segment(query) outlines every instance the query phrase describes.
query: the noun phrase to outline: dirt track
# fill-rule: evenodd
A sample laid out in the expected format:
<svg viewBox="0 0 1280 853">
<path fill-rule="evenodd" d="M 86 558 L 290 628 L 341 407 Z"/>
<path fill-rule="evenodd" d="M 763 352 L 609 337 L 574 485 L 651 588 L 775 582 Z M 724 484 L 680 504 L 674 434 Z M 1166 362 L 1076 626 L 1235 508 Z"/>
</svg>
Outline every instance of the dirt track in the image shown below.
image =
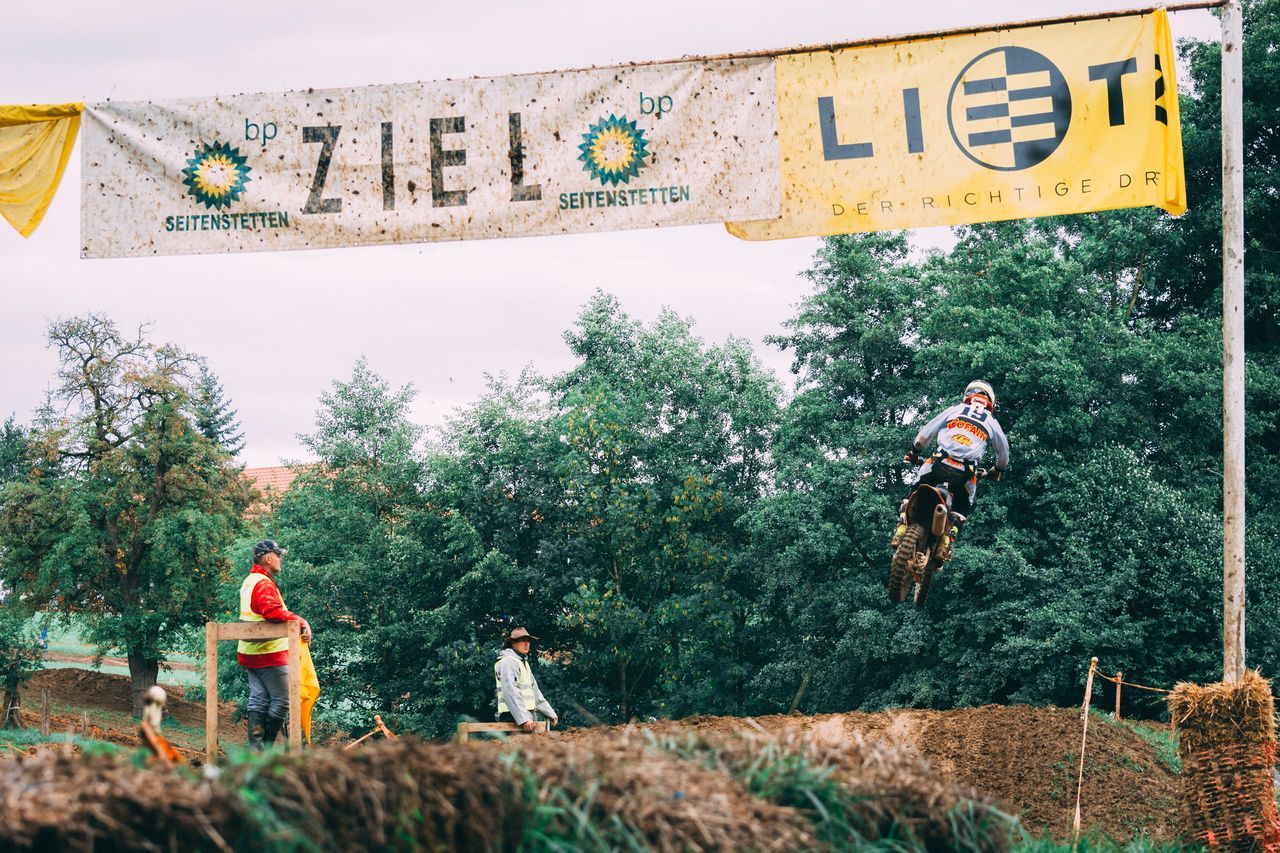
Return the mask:
<svg viewBox="0 0 1280 853">
<path fill-rule="evenodd" d="M 1000 801 L 1034 834 L 1047 830 L 1060 839 L 1070 834 L 1080 738 L 1080 720 L 1078 710 L 1024 706 L 986 706 L 948 711 L 911 710 L 807 716 L 779 715 L 754 718 L 698 717 L 649 725 L 658 732 L 728 732 L 758 727 L 771 732 L 799 732 L 819 742 L 840 743 L 859 737 L 887 740 L 919 754 L 950 781 L 972 787 Z M 1177 833 L 1178 778 L 1147 741 L 1125 727 L 1098 719 L 1090 728 L 1082 803 L 1083 824 L 1118 840 L 1141 834 L 1156 840 L 1172 839 Z M 128 678 L 74 668 L 38 672 L 23 689 L 27 714 L 37 713 L 42 689 L 60 706 L 89 709 L 91 724 L 104 730 L 93 735 L 124 743 L 135 743 Z M 171 689 L 169 707 L 173 718 L 187 728 L 203 729 L 204 705 L 187 700 Z M 225 703 L 220 710 L 222 737 L 227 740 L 243 740 L 243 725 L 232 723 L 233 706 Z M 599 727 L 556 732 L 553 737 L 588 741 L 604 733 Z M 78 728 L 78 715 L 55 714 L 55 729 Z M 108 712 L 107 719 L 93 717 L 93 708 Z"/>
<path fill-rule="evenodd" d="M 768 731 L 801 731 L 817 741 L 834 743 L 859 736 L 887 740 L 918 753 L 949 780 L 975 788 L 1005 803 L 1033 834 L 1047 830 L 1061 839 L 1071 832 L 1081 731 L 1079 710 L 1022 706 L 988 706 L 947 711 L 911 710 L 807 716 L 765 716 L 753 721 Z M 1178 778 L 1148 742 L 1126 728 L 1098 720 L 1090 726 L 1082 801 L 1083 823 L 1119 840 L 1141 834 L 1160 841 L 1177 836 Z M 725 732 L 751 726 L 739 718 L 697 717 L 675 722 L 654 724 L 653 728 L 663 731 L 691 730 Z M 589 728 L 565 733 L 566 737 L 591 737 Z"/>
</svg>

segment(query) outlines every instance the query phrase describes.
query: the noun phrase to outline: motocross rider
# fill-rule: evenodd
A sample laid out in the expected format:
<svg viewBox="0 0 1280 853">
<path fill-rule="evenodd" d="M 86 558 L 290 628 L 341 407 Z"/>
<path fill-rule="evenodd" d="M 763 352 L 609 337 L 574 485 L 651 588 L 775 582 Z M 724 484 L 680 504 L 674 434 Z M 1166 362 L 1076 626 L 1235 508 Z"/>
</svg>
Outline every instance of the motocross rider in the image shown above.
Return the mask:
<svg viewBox="0 0 1280 853">
<path fill-rule="evenodd" d="M 976 379 L 968 384 L 959 403 L 944 410 L 921 428 L 904 458 L 904 462 L 913 463 L 920 461 L 920 454 L 936 437 L 938 449 L 919 467 L 917 483 L 936 485 L 947 483 L 952 496 L 952 526 L 942 543 L 941 552 L 944 560 L 949 559 L 951 546 L 971 514 L 976 498 L 977 468 L 990 442 L 995 452 L 995 466 L 987 475 L 998 482 L 1009 461 L 1009 445 L 1003 430 L 995 417 L 996 396 L 991 384 Z M 907 529 L 905 513 L 907 502 L 905 498 L 900 508 L 899 524 L 891 544 L 895 548 Z"/>
</svg>

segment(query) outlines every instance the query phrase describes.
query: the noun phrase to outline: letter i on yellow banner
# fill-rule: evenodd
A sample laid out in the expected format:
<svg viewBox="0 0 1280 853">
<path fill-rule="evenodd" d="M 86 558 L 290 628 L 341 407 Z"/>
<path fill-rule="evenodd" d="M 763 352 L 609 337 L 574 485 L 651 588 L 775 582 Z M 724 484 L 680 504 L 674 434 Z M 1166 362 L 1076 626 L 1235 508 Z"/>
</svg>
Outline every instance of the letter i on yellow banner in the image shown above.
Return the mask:
<svg viewBox="0 0 1280 853">
<path fill-rule="evenodd" d="M 908 41 L 783 56 L 776 60 L 782 175 L 782 215 L 779 219 L 729 223 L 728 231 L 743 239 L 759 240 L 971 223 L 1154 205 L 1178 216 L 1187 209 L 1172 39 L 1164 9 L 1151 14 Z"/>
</svg>

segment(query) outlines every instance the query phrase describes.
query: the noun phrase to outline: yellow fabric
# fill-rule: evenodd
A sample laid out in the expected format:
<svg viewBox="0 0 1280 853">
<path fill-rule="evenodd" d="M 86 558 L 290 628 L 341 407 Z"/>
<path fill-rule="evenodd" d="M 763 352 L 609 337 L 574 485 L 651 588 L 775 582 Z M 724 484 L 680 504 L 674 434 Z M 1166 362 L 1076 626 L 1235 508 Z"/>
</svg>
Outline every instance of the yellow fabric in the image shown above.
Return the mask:
<svg viewBox="0 0 1280 853">
<path fill-rule="evenodd" d="M 0 105 L 0 214 L 24 237 L 30 236 L 39 225 L 57 190 L 78 133 L 83 105 L 79 103 L 54 105 Z"/>
<path fill-rule="evenodd" d="M 778 219 L 727 224 L 734 236 L 758 240 L 959 224 L 1153 205 L 1177 215 L 1185 211 L 1186 202 L 1172 40 L 1165 11 L 1152 14 L 890 43 L 777 57 L 776 66 L 783 216 Z"/>
<path fill-rule="evenodd" d="M 301 710 L 301 722 L 303 737 L 309 745 L 311 741 L 311 719 L 312 711 L 321 692 L 320 686 L 309 648 L 309 643 L 303 642 L 301 647 L 300 688 Z"/>
<path fill-rule="evenodd" d="M 269 580 L 266 575 L 252 571 L 242 583 L 240 590 L 240 621 L 249 622 L 259 622 L 266 621 L 263 616 L 254 612 L 251 607 L 252 593 L 258 583 Z M 238 652 L 242 654 L 254 655 L 271 653 L 288 650 L 288 641 L 286 637 L 256 642 L 243 640 L 238 642 Z"/>
<path fill-rule="evenodd" d="M 1166 108 L 1168 115 L 1168 130 L 1165 136 L 1165 174 L 1171 176 L 1177 175 L 1176 180 L 1165 181 L 1165 194 L 1164 209 L 1175 215 L 1181 215 L 1187 208 L 1183 154 L 1180 123 L 1180 111 L 1176 78 L 1176 53 L 1167 11 L 1160 7 L 1154 14 L 1157 50 L 1166 73 L 1166 92 L 1157 102 Z"/>
</svg>

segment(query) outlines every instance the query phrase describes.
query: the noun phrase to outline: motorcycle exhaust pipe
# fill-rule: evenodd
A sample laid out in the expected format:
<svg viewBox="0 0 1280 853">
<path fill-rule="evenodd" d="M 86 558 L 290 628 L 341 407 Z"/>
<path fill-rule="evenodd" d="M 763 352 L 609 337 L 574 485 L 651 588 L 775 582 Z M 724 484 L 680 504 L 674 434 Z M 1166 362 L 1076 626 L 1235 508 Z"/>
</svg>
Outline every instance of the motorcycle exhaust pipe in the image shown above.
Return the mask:
<svg viewBox="0 0 1280 853">
<path fill-rule="evenodd" d="M 946 505 L 939 503 L 934 509 L 932 524 L 932 534 L 935 536 L 942 536 L 946 529 L 949 514 Z"/>
</svg>

